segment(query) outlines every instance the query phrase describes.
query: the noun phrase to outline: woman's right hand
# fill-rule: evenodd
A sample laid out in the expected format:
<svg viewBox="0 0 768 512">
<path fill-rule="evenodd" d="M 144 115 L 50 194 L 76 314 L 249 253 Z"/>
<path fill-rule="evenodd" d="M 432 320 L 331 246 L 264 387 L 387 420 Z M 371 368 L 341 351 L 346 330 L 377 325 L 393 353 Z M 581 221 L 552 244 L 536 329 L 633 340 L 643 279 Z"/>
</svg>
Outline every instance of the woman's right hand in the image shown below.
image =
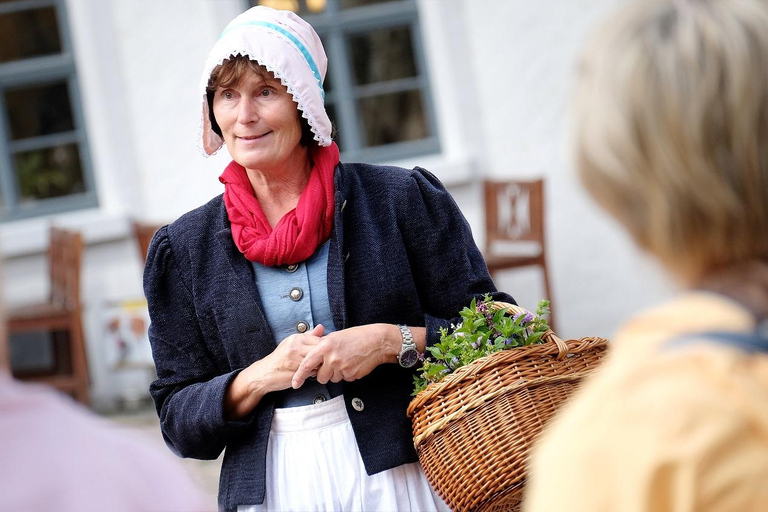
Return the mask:
<svg viewBox="0 0 768 512">
<path fill-rule="evenodd" d="M 320 342 L 320 338 L 324 333 L 324 327 L 320 324 L 306 333 L 292 335 L 281 341 L 273 352 L 264 358 L 256 361 L 240 372 L 230 384 L 225 395 L 225 417 L 230 420 L 240 419 L 248 415 L 256 406 L 264 395 L 269 392 L 283 390 L 291 387 L 291 381 L 299 366 L 309 352 Z"/>
</svg>

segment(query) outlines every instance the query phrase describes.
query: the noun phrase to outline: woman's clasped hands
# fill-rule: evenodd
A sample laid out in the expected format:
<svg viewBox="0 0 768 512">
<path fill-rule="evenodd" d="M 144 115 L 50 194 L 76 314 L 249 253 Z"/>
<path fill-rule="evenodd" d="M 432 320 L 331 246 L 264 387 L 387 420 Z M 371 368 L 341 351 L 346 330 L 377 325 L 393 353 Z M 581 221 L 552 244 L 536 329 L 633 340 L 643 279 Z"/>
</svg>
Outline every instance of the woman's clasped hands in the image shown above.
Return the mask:
<svg viewBox="0 0 768 512">
<path fill-rule="evenodd" d="M 395 362 L 398 346 L 393 345 L 391 333 L 392 329 L 397 330 L 395 326 L 384 324 L 372 324 L 345 329 L 330 333 L 326 336 L 321 336 L 320 341 L 304 356 L 291 380 L 291 387 L 297 389 L 302 386 L 306 379 L 313 376 L 323 385 L 329 382 L 354 381 L 367 375 L 378 365 L 389 362 Z M 318 325 L 312 332 L 323 326 Z"/>
<path fill-rule="evenodd" d="M 325 334 L 324 326 L 319 324 L 308 332 L 289 336 L 280 342 L 272 353 L 241 371 L 229 387 L 225 401 L 227 416 L 231 418 L 241 418 L 249 414 L 266 393 L 292 388 L 299 389 L 309 377 L 314 377 L 321 385 L 330 382 L 353 381 L 368 375 L 379 364 L 396 361 L 399 344 L 399 332 L 394 325 L 374 324 L 359 326 Z"/>
</svg>

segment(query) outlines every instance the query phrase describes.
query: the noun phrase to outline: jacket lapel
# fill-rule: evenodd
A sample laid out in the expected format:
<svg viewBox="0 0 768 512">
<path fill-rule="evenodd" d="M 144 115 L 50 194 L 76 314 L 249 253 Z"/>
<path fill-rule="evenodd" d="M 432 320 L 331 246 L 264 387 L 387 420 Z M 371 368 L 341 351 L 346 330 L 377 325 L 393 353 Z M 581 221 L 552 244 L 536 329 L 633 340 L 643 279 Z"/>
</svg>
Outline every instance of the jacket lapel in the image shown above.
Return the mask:
<svg viewBox="0 0 768 512">
<path fill-rule="evenodd" d="M 334 224 L 329 249 L 327 277 L 329 302 L 333 320 L 337 330 L 348 328 L 348 322 L 346 314 L 345 293 L 345 259 L 343 237 L 343 213 L 347 206 L 345 199 L 346 193 L 342 192 L 344 183 L 343 181 L 342 164 L 336 166 L 334 179 L 335 191 L 334 199 L 335 203 Z"/>
<path fill-rule="evenodd" d="M 240 287 L 248 291 L 253 301 L 250 306 L 241 304 L 241 306 L 245 306 L 245 311 L 256 311 L 250 320 L 254 323 L 246 330 L 247 334 L 267 343 L 265 352 L 259 348 L 254 355 L 256 359 L 262 358 L 276 347 L 277 342 L 274 338 L 270 327 L 263 312 L 263 307 L 255 281 L 255 275 L 252 265 L 238 249 L 232 237 L 231 226 L 228 219 L 223 199 L 221 205 L 221 214 L 217 223 L 216 238 L 225 257 L 232 274 L 236 276 Z M 252 347 L 263 347 L 265 345 L 255 344 Z"/>
</svg>

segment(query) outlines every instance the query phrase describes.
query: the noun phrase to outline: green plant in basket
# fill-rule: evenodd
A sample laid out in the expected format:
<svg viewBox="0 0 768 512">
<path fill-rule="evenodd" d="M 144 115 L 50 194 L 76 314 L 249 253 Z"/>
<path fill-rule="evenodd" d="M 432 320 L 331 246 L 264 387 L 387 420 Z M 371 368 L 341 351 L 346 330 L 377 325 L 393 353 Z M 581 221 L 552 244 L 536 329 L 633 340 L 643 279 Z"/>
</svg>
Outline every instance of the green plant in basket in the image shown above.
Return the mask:
<svg viewBox="0 0 768 512">
<path fill-rule="evenodd" d="M 438 382 L 448 374 L 480 358 L 499 351 L 542 342 L 541 338 L 549 328 L 544 316 L 549 313 L 549 300 L 540 300 L 535 314 L 527 312 L 510 315 L 506 308 L 492 300 L 487 294 L 482 301 L 473 300 L 469 306 L 464 308 L 460 313 L 462 320 L 450 333 L 445 327 L 440 330 L 440 341 L 431 347 L 427 347 L 420 373 L 414 376 L 414 396 L 424 389 L 431 383 Z"/>
</svg>

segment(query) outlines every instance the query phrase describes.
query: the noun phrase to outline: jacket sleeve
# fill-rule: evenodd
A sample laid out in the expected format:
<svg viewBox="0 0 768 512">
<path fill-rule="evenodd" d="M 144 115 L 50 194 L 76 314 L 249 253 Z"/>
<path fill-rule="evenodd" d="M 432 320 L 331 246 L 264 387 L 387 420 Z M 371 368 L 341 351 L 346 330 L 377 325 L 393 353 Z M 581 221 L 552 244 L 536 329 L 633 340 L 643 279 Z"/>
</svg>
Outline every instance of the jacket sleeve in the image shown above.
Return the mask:
<svg viewBox="0 0 768 512">
<path fill-rule="evenodd" d="M 240 370 L 225 372 L 217 368 L 210 354 L 193 299 L 191 280 L 182 270 L 191 268 L 177 257 L 172 246 L 166 226 L 157 232 L 150 246 L 144 274 L 144 290 L 148 303 L 150 318 L 149 336 L 158 377 L 151 385 L 150 391 L 160 419 L 163 436 L 168 445 L 177 455 L 202 459 L 216 459 L 225 446 L 229 436 L 248 425 L 253 417 L 240 421 L 226 421 L 224 417 L 224 398 L 228 385 Z"/>
<path fill-rule="evenodd" d="M 497 291 L 481 253 L 473 238 L 470 226 L 452 197 L 436 177 L 424 169 L 416 167 L 411 175 L 414 182 L 405 193 L 407 208 L 400 211 L 407 211 L 407 218 L 400 218 L 400 228 L 404 237 L 413 274 L 419 292 L 427 330 L 427 344 L 432 345 L 440 340 L 439 329 L 459 322 L 458 312 L 470 304 L 473 298 L 481 299 L 485 294 L 490 294 L 496 300 L 517 304 L 509 294 Z"/>
</svg>

